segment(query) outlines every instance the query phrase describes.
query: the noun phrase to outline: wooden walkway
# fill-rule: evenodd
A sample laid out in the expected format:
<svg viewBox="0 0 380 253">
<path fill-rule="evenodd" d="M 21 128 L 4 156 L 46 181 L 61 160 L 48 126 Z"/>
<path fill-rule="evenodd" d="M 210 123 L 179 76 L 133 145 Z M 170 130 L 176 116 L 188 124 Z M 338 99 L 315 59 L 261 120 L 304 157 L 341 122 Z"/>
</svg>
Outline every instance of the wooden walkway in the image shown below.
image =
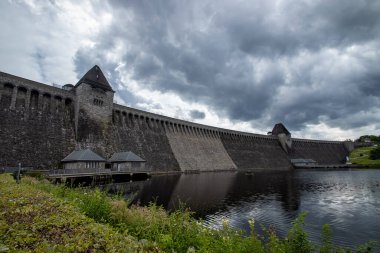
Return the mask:
<svg viewBox="0 0 380 253">
<path fill-rule="evenodd" d="M 118 171 L 114 171 L 107 169 L 101 169 L 89 171 L 87 170 L 66 170 L 62 169 L 64 170 L 53 170 L 49 171 L 48 178 L 52 179 L 65 178 L 70 178 L 91 177 L 106 176 L 110 177 L 118 175 L 128 175 L 132 176 L 136 174 L 144 174 L 148 176 L 149 176 L 151 172 L 150 170 L 146 170 L 142 171 L 140 170 Z"/>
<path fill-rule="evenodd" d="M 332 169 L 343 169 L 358 168 L 362 167 L 362 166 L 354 164 L 335 164 L 331 165 L 304 165 L 298 166 L 294 165 L 294 168 L 297 169 L 322 169 L 320 170 L 327 169 L 325 170 Z"/>
</svg>

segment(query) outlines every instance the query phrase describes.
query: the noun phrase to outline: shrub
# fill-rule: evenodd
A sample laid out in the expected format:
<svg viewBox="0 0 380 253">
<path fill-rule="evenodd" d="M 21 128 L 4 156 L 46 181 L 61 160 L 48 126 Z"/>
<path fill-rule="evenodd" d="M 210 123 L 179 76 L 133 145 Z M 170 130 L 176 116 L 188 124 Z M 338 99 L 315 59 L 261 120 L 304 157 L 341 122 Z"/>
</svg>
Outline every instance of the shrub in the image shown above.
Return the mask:
<svg viewBox="0 0 380 253">
<path fill-rule="evenodd" d="M 80 196 L 77 196 L 78 201 L 79 201 L 78 205 L 81 210 L 89 217 L 94 219 L 95 221 L 104 223 L 110 220 L 110 215 L 111 207 L 109 202 L 105 193 L 100 191 L 101 190 L 97 189 L 94 191 L 90 192 L 86 192 Z"/>
<path fill-rule="evenodd" d="M 376 148 L 371 150 L 370 153 L 370 158 L 371 160 L 375 160 L 380 159 L 380 146 L 376 147 Z"/>
</svg>

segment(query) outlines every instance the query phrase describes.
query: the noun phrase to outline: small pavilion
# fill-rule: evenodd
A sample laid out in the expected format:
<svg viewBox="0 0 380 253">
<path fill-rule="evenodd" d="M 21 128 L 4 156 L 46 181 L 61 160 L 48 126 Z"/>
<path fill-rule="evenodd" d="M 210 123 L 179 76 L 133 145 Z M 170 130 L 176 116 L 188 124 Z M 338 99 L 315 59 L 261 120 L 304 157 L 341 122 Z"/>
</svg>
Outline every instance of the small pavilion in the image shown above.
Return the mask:
<svg viewBox="0 0 380 253">
<path fill-rule="evenodd" d="M 94 152 L 90 149 L 85 149 L 81 150 L 76 150 L 71 153 L 62 160 L 61 161 L 63 164 L 63 168 L 66 169 L 80 169 L 84 171 L 92 171 L 96 169 L 105 169 L 105 167 L 106 159 L 105 159 Z"/>
<path fill-rule="evenodd" d="M 126 152 L 124 152 L 114 153 L 110 159 L 108 160 L 111 164 L 111 170 L 114 171 L 125 171 L 134 172 L 143 171 L 145 170 L 145 166 L 146 160 L 143 159 L 134 153 L 130 151 Z"/>
</svg>

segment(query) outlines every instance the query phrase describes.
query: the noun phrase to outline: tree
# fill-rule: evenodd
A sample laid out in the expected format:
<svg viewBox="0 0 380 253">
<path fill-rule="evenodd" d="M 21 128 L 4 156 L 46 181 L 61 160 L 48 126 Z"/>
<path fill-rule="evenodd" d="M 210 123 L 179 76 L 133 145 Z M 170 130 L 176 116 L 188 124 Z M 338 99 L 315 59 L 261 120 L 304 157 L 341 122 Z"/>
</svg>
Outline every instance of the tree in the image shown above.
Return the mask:
<svg viewBox="0 0 380 253">
<path fill-rule="evenodd" d="M 369 140 L 374 143 L 380 143 L 380 136 L 370 135 L 362 135 L 364 136 L 360 136 L 356 141 L 361 142 L 365 142 L 365 140 Z"/>
<path fill-rule="evenodd" d="M 380 146 L 379 146 L 374 149 L 370 151 L 370 159 L 373 160 L 380 159 Z"/>
</svg>

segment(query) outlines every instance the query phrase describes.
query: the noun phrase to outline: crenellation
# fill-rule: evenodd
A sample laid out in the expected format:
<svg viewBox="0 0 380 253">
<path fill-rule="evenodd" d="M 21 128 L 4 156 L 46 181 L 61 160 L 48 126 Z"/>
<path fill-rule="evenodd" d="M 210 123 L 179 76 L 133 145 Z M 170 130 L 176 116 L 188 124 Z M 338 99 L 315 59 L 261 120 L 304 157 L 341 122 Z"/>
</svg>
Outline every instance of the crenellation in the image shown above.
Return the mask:
<svg viewBox="0 0 380 253">
<path fill-rule="evenodd" d="M 195 127 L 194 130 L 195 130 L 195 134 L 197 137 L 201 137 L 201 135 L 198 127 Z"/>
<path fill-rule="evenodd" d="M 200 128 L 200 131 L 202 138 L 206 138 L 206 136 L 205 132 L 203 128 Z"/>
<path fill-rule="evenodd" d="M 202 128 L 203 134 L 204 134 L 204 138 L 207 138 L 208 137 L 207 130 L 206 128 Z"/>
<path fill-rule="evenodd" d="M 150 124 L 150 120 L 149 117 L 145 117 L 145 124 L 147 128 L 147 130 L 153 131 L 152 130 L 152 128 Z"/>
<path fill-rule="evenodd" d="M 200 134 L 202 138 L 205 138 L 205 133 L 203 128 L 199 128 Z"/>
<path fill-rule="evenodd" d="M 206 128 L 202 128 L 203 136 L 203 138 L 207 139 L 208 138 L 207 129 Z"/>
<path fill-rule="evenodd" d="M 30 105 L 31 95 L 32 91 L 31 89 L 27 89 L 26 98 L 25 105 L 26 111 L 29 111 Z"/>
<path fill-rule="evenodd" d="M 35 89 L 37 96 L 38 94 L 37 100 L 36 98 L 37 106 L 33 109 L 36 109 L 38 111 L 42 111 L 43 109 L 43 94 L 40 92 L 36 90 Z"/>
<path fill-rule="evenodd" d="M 156 120 L 153 118 L 149 118 L 149 124 L 151 128 L 152 131 L 155 132 L 158 130 L 157 123 L 156 125 Z"/>
<path fill-rule="evenodd" d="M 140 115 L 139 118 L 139 124 L 143 129 L 147 129 L 146 120 L 145 122 L 145 117 L 142 115 Z"/>
<path fill-rule="evenodd" d="M 130 128 L 134 128 L 134 117 L 132 113 L 129 113 L 128 116 L 128 121 L 130 125 Z"/>
<path fill-rule="evenodd" d="M 17 98 L 18 87 L 16 86 L 14 86 L 12 90 L 11 100 L 10 109 L 15 109 L 16 102 Z"/>
<path fill-rule="evenodd" d="M 74 107 L 73 109 L 74 104 L 73 100 L 69 98 L 66 98 L 64 104 L 65 111 L 65 115 L 71 119 L 75 118 L 74 117 Z"/>
<path fill-rule="evenodd" d="M 55 105 L 55 113 L 62 114 L 64 112 L 65 102 L 62 98 L 61 96 L 56 95 L 55 97 L 54 95 Z"/>
<path fill-rule="evenodd" d="M 131 119 L 130 118 L 130 114 L 126 112 L 125 115 L 125 127 L 127 128 L 131 128 L 131 121 L 130 123 Z"/>
<path fill-rule="evenodd" d="M 45 93 L 43 94 L 42 103 L 42 111 L 46 112 L 50 112 L 51 102 L 51 95 L 49 93 Z"/>
<path fill-rule="evenodd" d="M 196 127 L 192 127 L 192 132 L 193 136 L 197 138 L 198 136 L 199 138 L 199 134 Z"/>
<path fill-rule="evenodd" d="M 126 114 L 123 110 L 123 112 L 121 112 L 121 126 L 124 128 L 126 128 Z"/>
</svg>

